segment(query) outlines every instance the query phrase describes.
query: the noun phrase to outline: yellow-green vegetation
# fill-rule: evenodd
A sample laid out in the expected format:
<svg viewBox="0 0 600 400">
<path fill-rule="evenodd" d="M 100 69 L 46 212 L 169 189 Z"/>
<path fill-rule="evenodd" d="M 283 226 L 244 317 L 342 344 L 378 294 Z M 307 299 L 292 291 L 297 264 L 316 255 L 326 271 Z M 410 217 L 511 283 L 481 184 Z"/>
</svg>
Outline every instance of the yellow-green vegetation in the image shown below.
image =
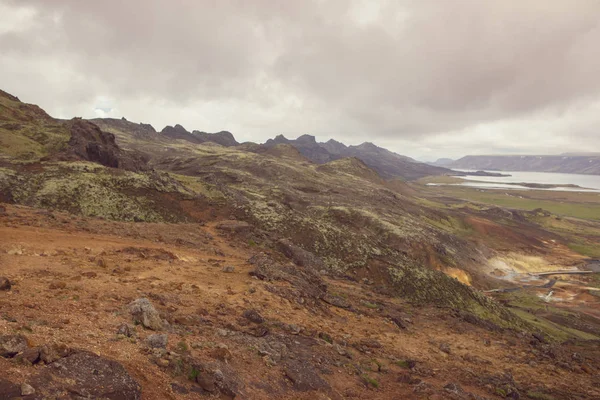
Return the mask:
<svg viewBox="0 0 600 400">
<path fill-rule="evenodd" d="M 549 314 L 578 319 L 577 315 L 565 310 L 556 307 L 543 301 L 538 297 L 529 293 L 523 292 L 499 293 L 498 298 L 505 300 L 510 304 L 514 313 L 527 322 L 536 328 L 545 333 L 555 340 L 562 341 L 572 338 L 588 340 L 599 340 L 598 336 L 556 323 L 551 321 L 540 314 L 548 315 Z"/>
<path fill-rule="evenodd" d="M 554 214 L 592 220 L 600 220 L 600 194 L 580 193 L 575 192 L 565 194 L 561 192 L 534 190 L 522 191 L 512 190 L 508 191 L 498 190 L 487 190 L 475 188 L 452 186 L 437 186 L 428 189 L 437 196 L 446 196 L 464 200 L 470 202 L 475 202 L 504 207 L 527 210 L 542 208 Z"/>
<path fill-rule="evenodd" d="M 561 325 L 555 323 L 543 317 L 532 314 L 524 310 L 518 309 L 514 309 L 513 312 L 522 319 L 541 331 L 547 334 L 554 339 L 558 341 L 564 341 L 573 338 L 588 340 L 599 340 L 598 336 Z"/>
<path fill-rule="evenodd" d="M 526 394 L 528 398 L 536 400 L 555 400 L 557 399 L 553 396 L 539 392 L 533 391 L 528 391 Z"/>
<path fill-rule="evenodd" d="M 405 264 L 389 269 L 396 291 L 403 297 L 416 304 L 435 304 L 442 307 L 467 311 L 484 320 L 490 321 L 500 326 L 510 328 L 527 328 L 527 325 L 505 308 L 481 293 L 476 291 L 441 272 L 412 265 L 406 260 Z"/>
<path fill-rule="evenodd" d="M 15 202 L 36 207 L 64 210 L 83 215 L 125 221 L 177 221 L 182 219 L 169 204 L 164 205 L 160 195 L 172 193 L 190 197 L 198 194 L 166 173 L 146 172 L 133 172 L 106 168 L 97 164 L 82 162 L 43 163 L 43 170 L 35 173 L 21 173 L 5 168 L 0 168 L 0 192 L 9 193 Z"/>
<path fill-rule="evenodd" d="M 572 243 L 567 246 L 572 250 L 582 255 L 594 258 L 600 258 L 600 243 L 589 243 L 585 242 L 581 238 L 578 242 Z"/>
<path fill-rule="evenodd" d="M 0 157 L 11 160 L 34 161 L 64 148 L 70 137 L 69 131 L 64 123 L 51 118 L 37 106 L 21 103 L 13 99 L 0 95 Z"/>
<path fill-rule="evenodd" d="M 459 184 L 465 182 L 465 180 L 461 178 L 454 176 L 449 176 L 444 175 L 440 176 L 430 176 L 421 178 L 413 182 L 424 185 L 431 183 L 434 184 Z"/>
<path fill-rule="evenodd" d="M 375 388 L 377 388 L 379 387 L 379 383 L 376 379 L 371 377 L 366 374 L 364 374 L 361 376 L 365 383 L 366 384 L 371 386 Z"/>
</svg>

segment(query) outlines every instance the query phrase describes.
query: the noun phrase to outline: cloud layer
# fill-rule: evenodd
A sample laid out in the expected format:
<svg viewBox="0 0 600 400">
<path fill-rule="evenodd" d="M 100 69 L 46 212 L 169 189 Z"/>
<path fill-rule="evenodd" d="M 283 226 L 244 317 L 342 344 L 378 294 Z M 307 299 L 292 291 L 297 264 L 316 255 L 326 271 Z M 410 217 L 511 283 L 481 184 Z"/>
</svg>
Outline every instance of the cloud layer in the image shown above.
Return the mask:
<svg viewBox="0 0 600 400">
<path fill-rule="evenodd" d="M 308 132 L 323 140 L 332 138 L 352 144 L 370 140 L 407 155 L 428 159 L 445 156 L 457 157 L 469 153 L 551 153 L 600 150 L 600 53 L 596 49 L 600 40 L 600 3 L 594 0 L 546 1 L 406 0 L 402 1 L 324 0 L 293 2 L 214 0 L 190 1 L 132 0 L 128 1 L 28 0 L 0 0 L 0 87 L 42 107 L 57 117 L 125 116 L 130 120 L 150 122 L 158 129 L 179 122 L 187 128 L 207 131 L 230 130 L 241 140 L 261 141 L 280 133 L 293 137 Z"/>
</svg>

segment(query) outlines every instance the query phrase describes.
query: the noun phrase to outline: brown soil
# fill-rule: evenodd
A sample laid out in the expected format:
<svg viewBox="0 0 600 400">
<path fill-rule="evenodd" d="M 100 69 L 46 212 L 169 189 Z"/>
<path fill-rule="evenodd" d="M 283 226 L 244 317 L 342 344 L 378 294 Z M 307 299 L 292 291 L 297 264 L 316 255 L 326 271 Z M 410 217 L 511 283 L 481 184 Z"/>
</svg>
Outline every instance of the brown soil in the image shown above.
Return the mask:
<svg viewBox="0 0 600 400">
<path fill-rule="evenodd" d="M 246 261 L 261 250 L 220 234 L 215 225 L 118 223 L 8 205 L 5 216 L 0 217 L 0 275 L 10 278 L 12 290 L 0 292 L 0 334 L 24 333 L 32 346 L 53 343 L 86 350 L 120 362 L 142 386 L 142 399 L 184 399 L 203 398 L 198 392 L 176 393 L 170 384 L 176 383 L 190 389 L 197 386 L 171 368 L 158 366 L 144 349 L 144 340 L 151 332 L 137 325 L 138 341 L 118 339 L 115 331 L 122 322 L 132 323 L 125 305 L 138 298 L 146 296 L 170 323 L 168 350 L 187 353 L 193 359 L 209 362 L 219 357 L 216 345 L 224 343 L 232 354 L 226 363 L 245 384 L 241 399 L 283 399 L 348 398 L 352 399 L 449 398 L 502 398 L 514 386 L 525 399 L 527 393 L 545 393 L 561 399 L 600 399 L 600 356 L 597 343 L 572 343 L 559 346 L 539 343 L 528 334 L 488 329 L 454 315 L 451 310 L 413 306 L 378 293 L 373 286 L 346 280 L 326 279 L 330 293 L 342 297 L 352 307 L 339 309 L 323 302 L 316 307 L 309 307 L 276 294 L 273 288 L 290 286 L 284 282 L 264 282 L 249 276 L 254 267 Z M 322 387 L 318 392 L 297 390 L 285 373 L 285 365 L 292 360 L 302 360 L 332 388 Z M 2 376 L 20 384 L 41 367 L 20 365 L 11 360 L 0 358 Z M 268 340 L 286 343 L 292 358 L 271 364 L 256 348 Z M 266 319 L 267 336 L 257 337 L 253 325 L 240 316 L 247 309 L 256 309 Z M 443 388 L 451 382 L 462 387 L 460 395 Z M 289 332 L 289 324 L 302 328 L 299 336 Z M 399 318 L 407 328 L 401 330 L 389 317 Z M 416 367 L 407 369 L 404 360 L 416 360 Z M 476 223 L 488 234 L 496 228 Z M 234 273 L 222 272 L 223 266 L 235 266 Z M 570 357 L 575 352 L 582 355 L 581 360 Z M 442 350 L 449 343 L 450 354 Z"/>
</svg>

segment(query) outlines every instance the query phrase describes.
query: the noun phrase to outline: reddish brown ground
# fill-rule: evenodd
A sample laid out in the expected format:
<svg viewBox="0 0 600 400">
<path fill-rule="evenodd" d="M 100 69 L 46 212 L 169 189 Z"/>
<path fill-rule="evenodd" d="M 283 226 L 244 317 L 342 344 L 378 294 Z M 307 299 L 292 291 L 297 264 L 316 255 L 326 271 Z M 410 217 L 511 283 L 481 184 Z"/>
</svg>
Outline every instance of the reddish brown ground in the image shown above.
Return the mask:
<svg viewBox="0 0 600 400">
<path fill-rule="evenodd" d="M 125 305 L 138 297 L 148 297 L 166 319 L 176 324 L 190 315 L 202 315 L 204 323 L 187 326 L 188 334 L 170 332 L 168 348 L 175 350 L 180 342 L 186 342 L 192 357 L 210 361 L 216 344 L 226 344 L 232 354 L 229 364 L 245 382 L 245 399 L 275 398 L 280 399 L 351 398 L 357 399 L 452 398 L 443 388 L 448 383 L 458 383 L 465 391 L 488 398 L 500 398 L 493 378 L 509 371 L 521 389 L 521 398 L 527 398 L 526 392 L 541 389 L 554 394 L 554 398 L 599 399 L 600 391 L 598 355 L 584 347 L 589 358 L 582 363 L 571 363 L 572 371 L 557 365 L 557 359 L 573 352 L 575 347 L 555 350 L 557 358 L 542 356 L 539 347 L 529 345 L 531 338 L 512 333 L 493 332 L 453 317 L 448 310 L 415 307 L 373 292 L 371 287 L 350 281 L 328 280 L 329 291 L 343 295 L 356 309 L 351 311 L 322 304 L 314 310 L 266 291 L 267 283 L 252 278 L 248 273 L 254 268 L 246 261 L 258 250 L 220 235 L 213 226 L 161 224 L 120 223 L 74 217 L 67 214 L 42 212 L 23 207 L 7 206 L 7 216 L 0 217 L 0 275 L 8 277 L 14 284 L 12 290 L 0 293 L 0 334 L 21 333 L 28 337 L 32 345 L 57 343 L 88 350 L 120 362 L 143 387 L 143 400 L 202 398 L 197 394 L 175 394 L 170 387 L 172 382 L 192 386 L 185 376 L 174 376 L 171 371 L 155 365 L 143 350 L 143 339 L 151 333 L 138 326 L 138 342 L 116 339 L 116 328 L 122 322 L 132 322 Z M 300 347 L 309 338 L 312 345 L 305 349 L 319 373 L 333 388 L 327 393 L 297 392 L 283 374 L 282 365 L 268 366 L 253 346 L 253 337 L 245 336 L 245 328 L 239 322 L 242 311 L 256 308 L 267 320 L 271 335 L 292 335 L 277 327 L 281 323 L 296 324 L 305 330 L 295 339 Z M 27 367 L 0 358 L 2 376 L 21 382 L 41 366 Z M 326 333 L 338 344 L 352 353 L 352 359 L 339 355 L 335 347 L 318 337 L 318 333 Z M 358 350 L 354 344 L 365 338 L 375 339 L 383 346 L 366 352 Z M 392 309 L 407 319 L 408 329 L 402 330 L 385 317 Z M 432 386 L 418 394 L 417 385 L 398 381 L 408 373 Z M 393 363 L 397 360 L 416 359 L 418 367 L 411 372 Z M 224 328 L 239 332 L 234 336 L 220 336 L 216 330 Z M 235 265 L 235 273 L 223 273 L 221 267 Z M 450 344 L 450 355 L 440 350 L 440 343 Z M 365 383 L 364 375 L 378 383 L 378 388 Z M 55 282 L 64 282 L 65 288 L 50 289 Z M 192 349 L 191 344 L 202 344 L 202 348 Z"/>
</svg>

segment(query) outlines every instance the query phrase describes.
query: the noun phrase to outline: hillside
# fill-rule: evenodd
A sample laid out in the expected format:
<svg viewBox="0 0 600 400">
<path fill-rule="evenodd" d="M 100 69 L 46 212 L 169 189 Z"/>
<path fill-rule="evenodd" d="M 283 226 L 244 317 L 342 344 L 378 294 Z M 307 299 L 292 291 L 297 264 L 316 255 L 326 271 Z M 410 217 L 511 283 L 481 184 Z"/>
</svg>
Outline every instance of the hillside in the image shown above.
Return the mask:
<svg viewBox="0 0 600 400">
<path fill-rule="evenodd" d="M 332 139 L 324 143 L 316 142 L 315 136 L 303 135 L 294 140 L 287 139 L 283 135 L 279 135 L 273 139 L 269 139 L 263 146 L 270 147 L 279 144 L 288 144 L 295 147 L 306 157 L 315 163 L 320 164 L 346 157 L 355 157 L 359 159 L 386 179 L 401 178 L 412 180 L 432 175 L 444 175 L 452 172 L 450 170 L 421 163 L 411 158 L 397 154 L 368 142 L 355 146 L 347 146 Z"/>
<path fill-rule="evenodd" d="M 124 399 L 189 399 L 207 396 L 225 399 L 380 399 L 411 398 L 472 399 L 539 398 L 594 399 L 600 397 L 600 367 L 597 280 L 589 275 L 554 281 L 530 275 L 531 271 L 576 269 L 588 259 L 582 255 L 600 241 L 600 222 L 560 217 L 543 210 L 514 210 L 441 196 L 433 188 L 386 178 L 360 156 L 340 157 L 315 164 L 295 143 L 227 145 L 191 140 L 179 125 L 158 133 L 151 126 L 122 120 L 56 120 L 36 107 L 3 93 L 0 120 L 0 266 L 0 398 L 59 398 L 66 396 Z M 401 160 L 370 143 L 351 151 Z M 328 142 L 326 152 L 346 152 L 340 143 Z M 309 148 L 315 141 L 306 136 L 299 141 Z M 550 287 L 557 302 L 546 302 Z M 61 140 L 50 146 L 52 134 Z"/>
<path fill-rule="evenodd" d="M 445 161 L 439 165 L 450 168 L 485 170 L 517 171 L 548 172 L 586 174 L 600 174 L 600 155 L 596 154 L 581 155 L 573 154 L 564 154 L 562 155 L 539 155 L 522 156 L 512 155 L 466 156 L 458 160 L 452 161 Z"/>
</svg>

